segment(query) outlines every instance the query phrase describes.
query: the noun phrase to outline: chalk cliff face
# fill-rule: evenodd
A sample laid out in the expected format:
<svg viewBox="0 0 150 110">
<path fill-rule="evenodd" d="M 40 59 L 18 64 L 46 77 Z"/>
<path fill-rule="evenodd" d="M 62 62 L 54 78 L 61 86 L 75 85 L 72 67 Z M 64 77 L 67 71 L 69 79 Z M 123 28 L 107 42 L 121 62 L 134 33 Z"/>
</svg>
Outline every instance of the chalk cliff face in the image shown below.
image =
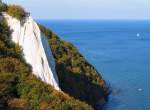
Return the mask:
<svg viewBox="0 0 150 110">
<path fill-rule="evenodd" d="M 24 23 L 22 23 L 18 20 L 17 19 L 12 17 L 5 13 L 3 13 L 3 14 L 6 19 L 8 23 L 8 25 L 12 31 L 12 35 L 11 33 L 12 39 L 13 41 L 18 44 L 22 47 L 24 56 L 27 63 L 29 63 L 32 67 L 33 74 L 34 74 L 43 81 L 47 83 L 52 85 L 56 90 L 60 90 L 59 86 L 58 81 L 57 75 L 55 71 L 55 62 L 50 48 L 47 40 L 43 33 L 40 30 L 38 26 L 35 21 L 31 18 L 31 16 L 26 17 L 26 18 L 24 21 Z"/>
</svg>

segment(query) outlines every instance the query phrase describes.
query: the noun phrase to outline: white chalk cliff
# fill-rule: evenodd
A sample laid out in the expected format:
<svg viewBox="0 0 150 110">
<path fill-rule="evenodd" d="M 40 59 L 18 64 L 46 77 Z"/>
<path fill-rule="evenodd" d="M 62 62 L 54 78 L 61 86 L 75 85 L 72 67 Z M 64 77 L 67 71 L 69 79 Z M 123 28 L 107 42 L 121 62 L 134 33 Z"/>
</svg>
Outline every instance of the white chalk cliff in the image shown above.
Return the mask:
<svg viewBox="0 0 150 110">
<path fill-rule="evenodd" d="M 55 69 L 55 62 L 50 48 L 47 40 L 43 33 L 40 30 L 37 24 L 31 17 L 32 16 L 28 16 L 23 24 L 21 24 L 21 22 L 15 18 L 12 17 L 5 13 L 3 13 L 3 15 L 6 19 L 8 23 L 8 25 L 12 31 L 11 37 L 12 35 L 12 41 L 13 41 L 18 44 L 22 47 L 24 56 L 27 63 L 28 63 L 32 66 L 32 70 L 33 74 L 34 74 L 43 81 L 47 83 L 52 85 L 56 90 L 60 90 L 58 82 L 58 78 Z"/>
</svg>

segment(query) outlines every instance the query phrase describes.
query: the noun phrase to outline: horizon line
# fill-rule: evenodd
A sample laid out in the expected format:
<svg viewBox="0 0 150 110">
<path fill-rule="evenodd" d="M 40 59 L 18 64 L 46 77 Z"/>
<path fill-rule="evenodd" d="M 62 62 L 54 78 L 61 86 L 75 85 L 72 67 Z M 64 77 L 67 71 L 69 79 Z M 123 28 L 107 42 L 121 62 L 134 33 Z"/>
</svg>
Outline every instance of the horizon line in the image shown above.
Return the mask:
<svg viewBox="0 0 150 110">
<path fill-rule="evenodd" d="M 64 20 L 68 20 L 72 21 L 77 20 L 75 21 L 80 20 L 93 21 L 93 20 L 97 21 L 95 20 L 100 21 L 150 21 L 150 19 L 56 19 L 42 18 L 33 18 L 36 20 L 61 20 L 59 21 Z"/>
</svg>

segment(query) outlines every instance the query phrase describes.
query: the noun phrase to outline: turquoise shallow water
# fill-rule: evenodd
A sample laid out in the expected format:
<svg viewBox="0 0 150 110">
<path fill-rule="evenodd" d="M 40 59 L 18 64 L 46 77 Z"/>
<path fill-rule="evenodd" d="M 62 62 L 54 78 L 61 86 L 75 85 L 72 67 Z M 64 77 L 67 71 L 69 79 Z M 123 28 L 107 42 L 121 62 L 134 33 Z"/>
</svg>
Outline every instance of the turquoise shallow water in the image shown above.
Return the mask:
<svg viewBox="0 0 150 110">
<path fill-rule="evenodd" d="M 97 68 L 97 70 L 101 72 L 105 80 L 111 84 L 114 89 L 114 93 L 109 96 L 109 102 L 105 105 L 104 110 L 150 110 L 150 21 L 93 21 L 79 21 L 81 20 L 75 21 L 71 21 L 67 20 L 63 21 L 58 21 L 38 20 L 38 22 L 50 28 L 60 36 L 61 38 L 71 42 L 78 47 L 79 51 L 85 56 L 87 60 Z M 141 34 L 138 38 L 137 33 Z"/>
</svg>

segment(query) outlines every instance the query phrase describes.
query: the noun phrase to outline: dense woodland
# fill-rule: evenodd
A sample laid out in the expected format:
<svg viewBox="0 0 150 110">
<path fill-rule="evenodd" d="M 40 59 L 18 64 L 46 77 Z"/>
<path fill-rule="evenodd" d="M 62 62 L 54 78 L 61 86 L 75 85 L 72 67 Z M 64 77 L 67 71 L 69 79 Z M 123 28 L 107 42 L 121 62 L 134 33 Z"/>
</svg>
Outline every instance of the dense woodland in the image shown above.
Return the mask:
<svg viewBox="0 0 150 110">
<path fill-rule="evenodd" d="M 47 36 L 53 54 L 56 62 L 56 69 L 60 83 L 60 86 L 62 90 L 74 97 L 83 101 L 84 101 L 93 106 L 97 106 L 98 102 L 104 97 L 108 95 L 106 84 L 105 82 L 100 75 L 93 66 L 88 63 L 82 55 L 78 52 L 77 48 L 72 45 L 71 43 L 61 40 L 58 36 L 48 29 L 40 25 L 41 26 L 39 26 L 42 32 L 46 34 L 44 35 Z"/>
<path fill-rule="evenodd" d="M 58 75 L 59 81 L 60 86 L 63 92 L 56 91 L 52 86 L 48 85 L 41 81 L 32 74 L 32 67 L 26 63 L 23 57 L 22 48 L 15 44 L 11 41 L 11 31 L 8 26 L 4 18 L 1 15 L 0 22 L 0 109 L 7 110 L 14 110 L 18 109 L 29 110 L 84 110 L 91 110 L 97 107 L 99 103 L 96 103 L 108 95 L 106 84 L 100 75 L 93 66 L 89 64 L 73 45 L 69 43 L 62 40 L 51 31 L 40 25 L 39 26 L 41 30 L 47 37 L 53 54 L 55 58 L 56 64 L 56 70 Z M 2 3 L 0 5 L 0 13 L 5 11 L 10 15 L 18 19 L 18 20 L 22 20 L 26 15 L 24 9 L 19 6 L 13 5 L 8 6 Z"/>
</svg>

